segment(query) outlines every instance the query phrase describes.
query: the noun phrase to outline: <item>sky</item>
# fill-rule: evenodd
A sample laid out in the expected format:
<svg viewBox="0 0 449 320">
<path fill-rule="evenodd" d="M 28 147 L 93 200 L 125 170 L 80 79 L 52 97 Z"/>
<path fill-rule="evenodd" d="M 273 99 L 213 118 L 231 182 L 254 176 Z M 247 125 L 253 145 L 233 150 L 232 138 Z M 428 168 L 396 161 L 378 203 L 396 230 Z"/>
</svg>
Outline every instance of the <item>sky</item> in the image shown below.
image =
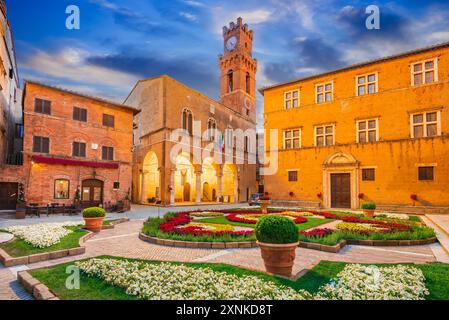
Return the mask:
<svg viewBox="0 0 449 320">
<path fill-rule="evenodd" d="M 223 53 L 222 27 L 241 16 L 255 33 L 253 55 L 258 61 L 257 88 L 337 68 L 356 63 L 438 43 L 449 41 L 449 0 L 356 1 L 352 0 L 216 0 L 126 0 L 42 0 L 38 1 L 20 0 L 7 0 L 8 14 L 14 35 L 20 78 L 39 81 L 93 95 L 122 102 L 138 80 L 166 74 L 214 99 L 219 99 L 219 78 L 218 55 Z M 381 14 L 379 30 L 369 30 L 365 27 L 366 9 L 370 5 L 378 5 Z M 70 30 L 66 28 L 66 8 L 70 5 L 77 5 L 80 10 L 80 30 Z M 263 97 L 258 93 L 258 123 L 262 120 Z"/>
</svg>

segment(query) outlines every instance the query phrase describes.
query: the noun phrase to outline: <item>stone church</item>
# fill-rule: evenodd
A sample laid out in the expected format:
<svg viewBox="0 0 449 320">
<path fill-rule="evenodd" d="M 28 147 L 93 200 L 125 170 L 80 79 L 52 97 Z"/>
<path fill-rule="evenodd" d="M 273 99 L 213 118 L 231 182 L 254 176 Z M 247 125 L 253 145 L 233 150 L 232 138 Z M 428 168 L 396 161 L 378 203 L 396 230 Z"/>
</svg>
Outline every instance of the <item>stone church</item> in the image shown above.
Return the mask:
<svg viewBox="0 0 449 320">
<path fill-rule="evenodd" d="M 232 156 L 233 161 L 216 161 L 216 155 L 201 158 L 201 162 L 193 161 L 193 147 L 173 156 L 172 151 L 177 143 L 171 137 L 174 130 L 183 129 L 192 141 L 197 134 L 193 128 L 195 123 L 201 123 L 201 137 L 206 129 L 210 132 L 227 132 L 238 129 L 256 131 L 256 80 L 257 62 L 252 56 L 253 32 L 239 17 L 236 23 L 232 21 L 228 27 L 223 27 L 224 54 L 219 57 L 220 77 L 220 101 L 216 101 L 166 75 L 139 81 L 124 103 L 141 111 L 134 119 L 133 201 L 137 203 L 170 205 L 198 203 L 237 203 L 247 201 L 252 193 L 257 192 L 256 175 L 256 165 L 247 159 L 255 157 L 256 149 L 246 136 L 243 147 L 233 141 Z M 209 145 L 217 142 L 217 135 L 209 134 L 208 139 L 202 139 L 199 148 L 203 151 Z M 243 155 L 242 160 L 237 162 L 238 155 Z M 231 133 L 231 141 L 235 140 Z"/>
</svg>

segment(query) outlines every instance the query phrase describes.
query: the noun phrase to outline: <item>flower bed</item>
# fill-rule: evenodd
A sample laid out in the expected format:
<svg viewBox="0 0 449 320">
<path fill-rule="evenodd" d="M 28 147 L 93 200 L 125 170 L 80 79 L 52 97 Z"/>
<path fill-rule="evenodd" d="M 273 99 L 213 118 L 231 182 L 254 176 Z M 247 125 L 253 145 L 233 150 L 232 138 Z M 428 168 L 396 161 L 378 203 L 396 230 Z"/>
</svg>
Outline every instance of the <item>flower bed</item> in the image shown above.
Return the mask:
<svg viewBox="0 0 449 320">
<path fill-rule="evenodd" d="M 201 218 L 208 217 L 219 217 L 224 216 L 224 213 L 222 212 L 193 212 L 189 214 L 191 215 L 189 216 L 193 217 L 197 217 Z"/>
<path fill-rule="evenodd" d="M 311 297 L 306 291 L 296 291 L 291 288 L 277 285 L 254 276 L 238 276 L 223 272 L 216 272 L 209 268 L 194 268 L 183 265 L 175 265 L 167 263 L 153 264 L 112 259 L 93 259 L 76 263 L 82 272 L 92 277 L 97 277 L 110 284 L 124 289 L 128 295 L 136 296 L 140 299 L 147 300 L 302 300 Z"/>
<path fill-rule="evenodd" d="M 414 267 L 406 266 L 382 267 L 374 267 L 358 265 L 347 265 L 339 275 L 329 283 L 321 288 L 316 297 L 317 299 L 334 300 L 424 300 L 427 295 L 429 295 L 429 291 L 426 287 L 425 282 L 425 278 L 422 271 Z"/>
<path fill-rule="evenodd" d="M 64 222 L 62 223 L 45 223 L 33 225 L 25 226 L 18 226 L 8 227 L 3 230 L 13 234 L 18 238 L 23 240 L 27 243 L 34 247 L 39 248 L 47 248 L 59 243 L 61 239 L 74 232 L 66 227 L 77 226 L 81 224 L 78 222 Z"/>
<path fill-rule="evenodd" d="M 265 214 L 230 214 L 226 216 L 226 219 L 233 222 L 238 222 L 248 224 L 256 224 L 260 218 L 262 218 L 266 216 Z M 284 212 L 279 215 L 285 216 L 292 219 L 296 224 L 306 223 L 308 220 L 298 213 Z"/>
</svg>

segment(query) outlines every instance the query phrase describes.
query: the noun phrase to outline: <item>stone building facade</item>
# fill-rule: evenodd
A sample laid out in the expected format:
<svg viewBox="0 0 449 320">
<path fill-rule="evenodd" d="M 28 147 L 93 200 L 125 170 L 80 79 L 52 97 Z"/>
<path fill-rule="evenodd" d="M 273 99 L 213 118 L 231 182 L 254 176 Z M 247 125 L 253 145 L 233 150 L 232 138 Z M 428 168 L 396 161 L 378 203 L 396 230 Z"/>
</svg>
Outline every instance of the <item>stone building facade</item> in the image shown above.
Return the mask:
<svg viewBox="0 0 449 320">
<path fill-rule="evenodd" d="M 83 206 L 95 206 L 106 204 L 110 202 L 114 204 L 124 199 L 131 190 L 132 168 L 133 118 L 138 111 L 130 107 L 43 84 L 26 81 L 24 91 L 24 159 L 23 174 L 25 185 L 25 194 L 27 202 L 41 205 L 50 203 L 73 204 L 78 193 Z"/>
<path fill-rule="evenodd" d="M 257 61 L 252 58 L 252 46 L 253 34 L 239 17 L 237 24 L 233 23 L 223 29 L 224 44 L 225 52 L 220 58 L 219 64 L 221 72 L 221 101 L 216 101 L 167 76 L 163 76 L 139 81 L 124 103 L 142 111 L 135 118 L 134 143 L 133 200 L 144 204 L 151 203 L 160 203 L 164 205 L 171 205 L 182 203 L 208 203 L 219 202 L 234 203 L 247 201 L 252 193 L 257 192 L 256 177 L 256 164 L 248 159 L 255 158 L 256 100 L 256 86 L 255 79 L 257 68 Z M 202 136 L 202 143 L 195 147 L 201 150 L 201 159 L 194 159 L 194 148 L 181 151 L 173 155 L 172 151 L 179 144 L 171 138 L 172 132 L 183 128 L 186 138 L 191 141 Z M 210 146 L 220 144 L 222 140 L 234 140 L 234 148 L 230 152 L 232 161 L 224 161 L 224 155 L 204 152 Z M 248 132 L 242 147 L 237 143 L 233 134 L 225 133 L 237 129 Z M 207 128 L 213 132 L 220 132 L 224 135 L 201 136 Z M 198 131 L 192 130 L 197 121 L 200 127 Z M 250 132 L 254 132 L 254 139 L 249 139 Z M 216 161 L 216 156 L 221 156 L 223 161 Z"/>
<path fill-rule="evenodd" d="M 274 150 L 279 151 L 279 168 L 276 175 L 265 176 L 265 188 L 274 198 L 287 203 L 329 208 L 359 208 L 364 201 L 375 201 L 381 209 L 417 212 L 449 212 L 449 107 L 449 43 L 413 51 L 261 89 L 265 100 L 265 130 L 279 129 L 278 146 L 270 145 L 270 138 L 266 139 L 268 156 Z"/>
</svg>

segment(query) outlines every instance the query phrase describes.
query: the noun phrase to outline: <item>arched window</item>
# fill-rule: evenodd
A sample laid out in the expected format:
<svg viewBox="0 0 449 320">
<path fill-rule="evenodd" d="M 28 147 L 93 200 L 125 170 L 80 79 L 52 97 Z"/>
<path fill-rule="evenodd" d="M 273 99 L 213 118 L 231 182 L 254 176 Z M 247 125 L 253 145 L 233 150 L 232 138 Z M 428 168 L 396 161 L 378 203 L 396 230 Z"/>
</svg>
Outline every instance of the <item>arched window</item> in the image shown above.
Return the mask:
<svg viewBox="0 0 449 320">
<path fill-rule="evenodd" d="M 210 118 L 208 121 L 207 127 L 208 129 L 208 137 L 209 141 L 214 141 L 215 139 L 215 135 L 217 127 L 216 121 L 214 119 Z"/>
<path fill-rule="evenodd" d="M 234 71 L 230 70 L 227 75 L 228 81 L 227 80 L 228 84 L 228 93 L 233 92 L 234 90 L 233 76 L 233 72 Z"/>
<path fill-rule="evenodd" d="M 249 73 L 247 73 L 246 76 L 246 92 L 249 94 L 251 94 L 251 78 Z"/>
<path fill-rule="evenodd" d="M 182 118 L 182 128 L 188 132 L 191 136 L 193 133 L 193 116 L 192 112 L 188 109 L 184 109 L 183 111 Z"/>
</svg>

